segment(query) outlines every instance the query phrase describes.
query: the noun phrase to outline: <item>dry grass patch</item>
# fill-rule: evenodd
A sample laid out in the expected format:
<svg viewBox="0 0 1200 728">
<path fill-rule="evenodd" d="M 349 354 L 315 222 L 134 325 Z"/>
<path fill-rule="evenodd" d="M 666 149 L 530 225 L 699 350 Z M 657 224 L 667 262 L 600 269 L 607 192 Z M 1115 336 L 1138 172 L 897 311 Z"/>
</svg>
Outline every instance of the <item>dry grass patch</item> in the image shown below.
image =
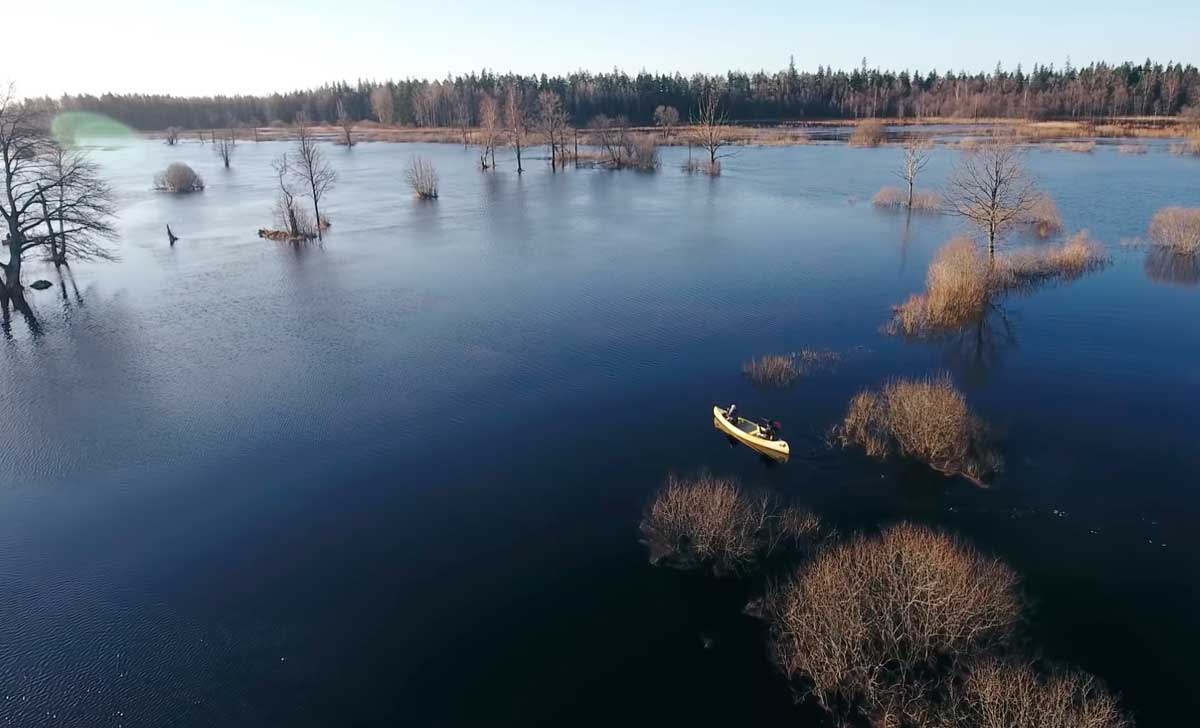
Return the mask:
<svg viewBox="0 0 1200 728">
<path fill-rule="evenodd" d="M 1023 613 L 1017 575 L 1006 565 L 941 532 L 908 523 L 886 528 L 878 537 L 859 536 L 842 545 L 820 551 L 789 580 L 771 590 L 765 601 L 773 658 L 785 675 L 833 716 L 853 724 L 857 715 L 878 726 L 932 725 L 937 694 L 950 680 L 955 667 L 969 658 L 985 654 L 1011 641 Z"/>
<path fill-rule="evenodd" d="M 908 208 L 908 196 L 905 190 L 896 186 L 885 186 L 879 190 L 872 199 L 872 204 L 878 207 L 889 208 Z M 919 211 L 938 212 L 942 210 L 942 201 L 940 195 L 934 192 L 924 191 L 914 191 L 911 209 Z"/>
<path fill-rule="evenodd" d="M 995 293 L 1017 290 L 1027 290 L 1032 286 L 1052 280 L 1075 280 L 1086 274 L 1104 268 L 1112 261 L 1104 246 L 1092 238 L 1085 229 L 1061 244 L 1049 246 L 1018 249 L 998 256 L 989 276 L 991 290 Z"/>
<path fill-rule="evenodd" d="M 736 479 L 719 477 L 704 472 L 693 478 L 682 478 L 672 474 L 653 498 L 644 515 L 639 528 L 643 542 L 649 548 L 651 564 L 664 564 L 681 568 L 711 568 L 717 575 L 740 574 L 753 570 L 760 561 L 781 550 L 809 550 L 827 537 L 826 529 L 812 512 L 798 506 L 782 504 L 778 498 L 766 491 L 752 492 L 743 489 Z"/>
<path fill-rule="evenodd" d="M 914 294 L 904 303 L 895 308 L 893 321 L 887 326 L 890 333 L 917 337 L 934 335 L 961 327 L 982 317 L 991 301 L 988 273 L 989 267 L 987 259 L 970 239 L 960 237 L 953 240 L 939 250 L 927 273 L 926 279 L 927 291 L 922 294 Z"/>
<path fill-rule="evenodd" d="M 1151 220 L 1149 236 L 1153 244 L 1164 248 L 1168 248 L 1178 253 L 1190 255 L 1200 253 L 1200 208 L 1168 207 L 1158 211 Z"/>
<path fill-rule="evenodd" d="M 886 141 L 886 127 L 882 121 L 875 119 L 867 119 L 858 123 L 849 138 L 849 145 L 857 147 L 878 147 Z"/>
<path fill-rule="evenodd" d="M 840 355 L 835 352 L 804 349 L 794 353 L 765 355 L 745 362 L 742 367 L 743 374 L 752 382 L 760 386 L 773 387 L 786 387 L 801 378 L 817 371 L 830 369 L 839 361 Z"/>
<path fill-rule="evenodd" d="M 1052 198 L 1043 194 L 1036 198 L 1022 217 L 1022 222 L 1030 226 L 1035 234 L 1039 237 L 1046 238 L 1057 234 L 1063 230 L 1063 222 L 1056 204 Z"/>
<path fill-rule="evenodd" d="M 1054 144 L 1053 148 L 1057 150 L 1078 153 L 1091 153 L 1095 151 L 1096 145 L 1095 141 L 1078 141 L 1074 142 L 1063 142 Z"/>
<path fill-rule="evenodd" d="M 1122 144 L 1118 146 L 1118 152 L 1122 154 L 1143 155 L 1149 151 L 1146 146 L 1139 143 L 1133 144 Z"/>
<path fill-rule="evenodd" d="M 893 454 L 922 462 L 947 475 L 960 475 L 981 486 L 1004 467 L 1002 457 L 990 444 L 986 426 L 969 408 L 964 396 L 957 390 L 947 375 L 932 378 L 891 380 L 879 390 L 863 390 L 852 399 L 843 421 L 833 432 L 843 446 L 860 446 L 871 457 L 883 459 Z"/>
<path fill-rule="evenodd" d="M 1030 665 L 993 658 L 980 659 L 971 665 L 951 691 L 942 715 L 936 724 L 943 728 L 1133 728 L 1133 721 L 1120 708 L 1117 700 L 1094 676 L 1075 670 L 1055 668 L 1041 674 Z"/>
</svg>

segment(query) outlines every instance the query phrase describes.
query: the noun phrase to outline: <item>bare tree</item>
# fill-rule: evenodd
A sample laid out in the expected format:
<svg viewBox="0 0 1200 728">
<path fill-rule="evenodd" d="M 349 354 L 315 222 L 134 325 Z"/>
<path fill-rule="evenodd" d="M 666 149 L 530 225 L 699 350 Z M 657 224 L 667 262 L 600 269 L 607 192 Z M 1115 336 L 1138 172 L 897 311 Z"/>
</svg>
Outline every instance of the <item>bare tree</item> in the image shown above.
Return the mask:
<svg viewBox="0 0 1200 728">
<path fill-rule="evenodd" d="M 695 115 L 692 120 L 692 138 L 696 144 L 707 151 L 710 155 L 709 170 L 711 174 L 719 172 L 719 158 L 730 156 L 728 152 L 723 154 L 720 150 L 731 143 L 726 129 L 727 121 L 725 112 L 720 108 L 720 95 L 713 87 L 705 88 L 699 100 Z"/>
<path fill-rule="evenodd" d="M 589 125 L 595 140 L 606 158 L 605 164 L 612 168 L 619 169 L 625 167 L 628 161 L 629 135 L 629 121 L 627 117 L 621 116 L 611 118 L 603 114 L 594 116 Z"/>
<path fill-rule="evenodd" d="M 996 241 L 1005 231 L 1025 218 L 1037 200 L 1038 194 L 1033 181 L 1024 170 L 1021 151 L 1017 145 L 1007 140 L 994 140 L 964 154 L 947 184 L 947 212 L 965 218 L 987 236 L 990 257 L 994 258 Z"/>
<path fill-rule="evenodd" d="M 528 131 L 528 124 L 525 95 L 523 90 L 517 83 L 510 83 L 505 90 L 504 103 L 504 111 L 506 127 L 516 151 L 518 174 L 523 172 L 521 151 Z"/>
<path fill-rule="evenodd" d="M 672 128 L 678 124 L 680 117 L 679 112 L 674 106 L 658 105 L 654 112 L 654 123 L 662 129 L 664 140 L 668 138 Z"/>
<path fill-rule="evenodd" d="M 322 230 L 325 225 L 319 211 L 320 201 L 336 182 L 336 173 L 325 158 L 308 124 L 306 116 L 301 111 L 296 118 L 297 141 L 296 146 L 296 161 L 293 174 L 305 190 L 305 194 L 312 200 L 318 238 L 323 239 Z"/>
<path fill-rule="evenodd" d="M 459 127 L 464 148 L 469 147 L 469 132 L 473 120 L 472 115 L 473 108 L 472 99 L 472 92 L 464 86 L 454 90 L 451 97 L 451 104 L 455 122 Z"/>
<path fill-rule="evenodd" d="M 296 201 L 297 194 L 293 186 L 295 171 L 292 161 L 286 151 L 272 163 L 277 178 L 278 194 L 275 206 L 275 211 L 280 223 L 286 231 L 289 238 L 293 240 L 299 240 L 313 235 L 304 223 L 302 211 L 297 208 Z"/>
<path fill-rule="evenodd" d="M 373 112 L 380 123 L 385 126 L 391 126 L 394 120 L 395 108 L 395 102 L 394 97 L 390 89 L 386 86 L 379 86 L 372 91 L 370 95 L 370 101 Z"/>
<path fill-rule="evenodd" d="M 568 124 L 567 117 L 562 105 L 562 101 L 558 94 L 552 91 L 546 90 L 539 93 L 537 114 L 535 118 L 535 123 L 537 130 L 550 148 L 552 171 L 556 171 L 564 162 Z"/>
<path fill-rule="evenodd" d="M 164 140 L 167 145 L 173 146 L 177 144 L 181 131 L 180 127 L 174 126 L 169 126 L 165 131 L 165 135 Z"/>
<path fill-rule="evenodd" d="M 905 181 L 908 187 L 907 207 L 912 210 L 915 181 L 918 175 L 928 163 L 930 157 L 928 145 L 916 139 L 911 139 L 904 145 L 904 156 L 900 168 L 893 173 Z"/>
<path fill-rule="evenodd" d="M 233 129 L 229 129 L 226 134 L 222 135 L 216 143 L 215 152 L 222 161 L 225 168 L 229 169 L 236 144 L 236 136 Z"/>
<path fill-rule="evenodd" d="M 437 126 L 440 119 L 441 87 L 438 82 L 424 84 L 412 93 L 412 102 L 415 119 L 418 126 L 427 127 Z"/>
<path fill-rule="evenodd" d="M 355 122 L 348 112 L 342 99 L 338 98 L 336 104 L 337 123 L 342 131 L 341 143 L 348 147 L 354 146 L 355 142 L 352 132 Z"/>
<path fill-rule="evenodd" d="M 0 215 L 7 228 L 3 244 L 7 249 L 7 262 L 0 262 L 0 302 L 24 303 L 21 274 L 23 258 L 35 249 L 46 248 L 52 260 L 64 262 L 69 258 L 107 258 L 112 256 L 102 242 L 115 234 L 110 221 L 113 213 L 110 190 L 99 176 L 97 168 L 80 153 L 64 150 L 52 139 L 47 117 L 28 104 L 16 100 L 12 86 L 0 96 L 0 158 L 3 192 L 0 196 Z"/>
<path fill-rule="evenodd" d="M 496 143 L 502 127 L 500 108 L 495 98 L 489 94 L 485 93 L 480 97 L 479 112 L 482 139 L 480 161 L 482 170 L 494 169 L 496 164 L 494 154 Z"/>
</svg>

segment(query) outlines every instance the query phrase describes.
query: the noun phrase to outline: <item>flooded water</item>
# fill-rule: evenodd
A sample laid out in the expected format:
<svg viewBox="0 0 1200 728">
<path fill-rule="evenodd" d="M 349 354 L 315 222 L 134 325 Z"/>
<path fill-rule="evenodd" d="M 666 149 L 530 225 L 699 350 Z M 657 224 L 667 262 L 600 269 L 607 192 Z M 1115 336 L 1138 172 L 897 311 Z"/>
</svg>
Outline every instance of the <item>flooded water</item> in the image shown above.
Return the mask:
<svg viewBox="0 0 1200 728">
<path fill-rule="evenodd" d="M 758 585 L 651 568 L 635 531 L 642 506 L 667 473 L 707 468 L 770 487 L 812 507 L 846 531 L 908 518 L 949 527 L 1016 566 L 1034 602 L 1032 632 L 1046 654 L 1102 675 L 1144 726 L 1178 726 L 1196 714 L 1200 618 L 1200 291 L 1195 274 L 1119 244 L 1144 233 L 1156 208 L 1200 204 L 1200 165 L 1152 143 L 1150 154 L 1031 152 L 1027 162 L 1058 203 L 1069 231 L 1086 228 L 1113 251 L 1114 265 L 1097 275 L 1005 301 L 1011 336 L 991 330 L 950 343 L 910 343 L 879 332 L 893 305 L 921 288 L 932 253 L 959 229 L 955 219 L 875 211 L 868 200 L 890 177 L 901 151 L 828 145 L 740 150 L 717 179 L 680 173 L 686 149 L 667 150 L 659 174 L 574 170 L 554 175 L 537 159 L 520 178 L 506 154 L 494 175 L 476 171 L 477 152 L 450 145 L 367 144 L 326 150 L 341 178 L 324 206 L 334 223 L 323 245 L 289 246 L 255 237 L 271 220 L 273 143 L 241 144 L 228 171 L 205 144 L 137 142 L 94 151 L 119 195 L 120 262 L 76 265 L 67 278 L 37 266 L 54 287 L 31 295 L 41 332 L 14 314 L 0 343 L 0 406 L 7 420 L 0 460 L 0 725 L 193 726 L 741 724 L 821 726 L 820 715 L 794 702 L 766 658 L 760 625 L 739 612 Z M 826 447 L 823 437 L 856 391 L 894 376 L 949 371 L 999 435 L 1008 468 L 991 489 Z M 774 468 L 713 432 L 711 405 L 733 401 L 745 412 L 781 419 L 795 456 Z M 808 347 L 843 352 L 841 365 L 783 392 L 754 389 L 739 373 L 746 358 Z M 180 198 L 150 192 L 152 176 L 174 160 L 190 162 L 209 183 L 204 193 Z M 402 183 L 406 161 L 418 152 L 436 163 L 443 196 L 433 204 L 413 200 Z M 957 151 L 936 151 L 927 184 L 940 185 Z M 165 224 L 181 238 L 168 248 Z"/>
</svg>

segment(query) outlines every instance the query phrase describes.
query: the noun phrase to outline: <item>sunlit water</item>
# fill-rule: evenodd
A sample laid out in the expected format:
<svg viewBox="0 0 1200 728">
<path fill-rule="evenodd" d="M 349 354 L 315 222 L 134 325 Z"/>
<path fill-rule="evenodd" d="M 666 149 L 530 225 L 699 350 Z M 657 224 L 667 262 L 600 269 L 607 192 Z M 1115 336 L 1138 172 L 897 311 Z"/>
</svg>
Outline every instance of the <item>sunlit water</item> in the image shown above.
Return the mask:
<svg viewBox="0 0 1200 728">
<path fill-rule="evenodd" d="M 635 527 L 647 497 L 670 470 L 730 472 L 809 504 L 846 531 L 908 518 L 950 527 L 1014 564 L 1035 601 L 1032 632 L 1047 654 L 1101 674 L 1145 726 L 1174 726 L 1200 708 L 1194 686 L 1200 637 L 1200 290 L 1193 275 L 1165 274 L 1119 242 L 1143 234 L 1155 209 L 1170 204 L 1200 204 L 1200 165 L 1153 144 L 1146 156 L 1032 151 L 1028 160 L 1073 230 L 1087 228 L 1113 251 L 1114 264 L 1101 274 L 1006 301 L 1011 333 L 953 343 L 907 343 L 879 332 L 893 305 L 921 288 L 932 253 L 959 229 L 954 219 L 876 211 L 868 200 L 890 177 L 901 152 L 830 145 L 740 151 L 716 180 L 679 172 L 686 149 L 667 150 L 659 174 L 574 170 L 555 175 L 537 158 L 519 178 L 507 155 L 494 175 L 476 171 L 477 153 L 451 145 L 364 145 L 325 149 L 341 177 L 326 206 L 334 225 L 323 245 L 289 246 L 254 236 L 271 222 L 272 160 L 283 144 L 239 144 L 232 170 L 222 170 L 209 145 L 142 142 L 94 150 L 119 196 L 120 262 L 29 271 L 55 285 L 31 295 L 41 334 L 14 313 L 0 342 L 0 408 L 6 418 L 0 477 L 0 725 L 26 726 L 636 725 L 820 724 L 815 711 L 797 706 L 766 658 L 761 626 L 739 612 L 759 587 L 649 567 Z M 854 392 L 893 376 L 949 371 L 999 433 L 1008 468 L 991 490 L 827 447 L 824 438 Z M 745 449 L 733 449 L 711 428 L 711 404 L 728 402 L 782 420 L 796 456 L 772 468 Z M 843 352 L 841 367 L 782 392 L 754 389 L 739 374 L 745 358 L 809 347 Z M 209 183 L 203 194 L 178 198 L 149 191 L 153 175 L 175 159 L 190 162 Z M 442 177 L 442 199 L 423 205 L 405 191 L 402 169 L 415 152 L 433 159 Z M 940 185 L 957 151 L 938 151 L 924 181 Z M 182 238 L 168 248 L 166 223 Z"/>
</svg>

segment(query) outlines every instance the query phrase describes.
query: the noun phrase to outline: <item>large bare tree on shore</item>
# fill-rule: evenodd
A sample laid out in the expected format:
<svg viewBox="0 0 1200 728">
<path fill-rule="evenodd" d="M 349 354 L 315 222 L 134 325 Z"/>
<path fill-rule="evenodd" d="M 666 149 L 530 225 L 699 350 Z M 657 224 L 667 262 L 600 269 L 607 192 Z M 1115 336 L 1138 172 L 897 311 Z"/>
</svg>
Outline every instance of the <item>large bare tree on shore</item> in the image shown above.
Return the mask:
<svg viewBox="0 0 1200 728">
<path fill-rule="evenodd" d="M 517 173 L 523 173 L 522 160 L 522 151 L 528 131 L 528 122 L 524 90 L 516 82 L 506 86 L 504 98 L 504 109 L 505 123 L 516 152 L 517 166 Z"/>
<path fill-rule="evenodd" d="M 5 226 L 3 245 L 7 254 L 0 263 L 0 302 L 13 301 L 23 306 L 22 263 L 28 255 L 40 248 L 45 250 L 48 258 L 59 264 L 74 258 L 112 258 L 104 242 L 114 236 L 111 219 L 113 213 L 111 192 L 94 165 L 80 152 L 63 148 L 50 135 L 48 117 L 29 103 L 17 101 L 13 88 L 9 87 L 0 97 L 0 164 L 2 168 L 0 215 Z"/>
<path fill-rule="evenodd" d="M 323 227 L 319 206 L 321 200 L 334 185 L 336 180 L 336 173 L 323 154 L 303 112 L 299 112 L 296 118 L 296 127 L 297 135 L 295 164 L 293 174 L 305 190 L 305 194 L 312 200 L 318 239 L 323 239 L 322 231 Z"/>
<path fill-rule="evenodd" d="M 996 241 L 1010 228 L 1025 219 L 1039 197 L 1034 182 L 1024 169 L 1021 148 L 1009 140 L 999 139 L 985 143 L 977 149 L 964 153 L 947 183 L 946 201 L 948 213 L 965 218 L 987 237 L 990 257 L 994 259 Z"/>
<path fill-rule="evenodd" d="M 371 92 L 370 97 L 371 108 L 377 119 L 383 126 L 391 126 L 394 120 L 395 110 L 395 101 L 391 90 L 387 85 L 377 87 Z"/>
<path fill-rule="evenodd" d="M 915 181 L 920 172 L 927 166 L 930 157 L 928 144 L 916 139 L 911 139 L 904 145 L 904 156 L 899 169 L 893 172 L 907 184 L 908 191 L 907 202 L 907 208 L 911 210 L 913 205 Z"/>
</svg>

